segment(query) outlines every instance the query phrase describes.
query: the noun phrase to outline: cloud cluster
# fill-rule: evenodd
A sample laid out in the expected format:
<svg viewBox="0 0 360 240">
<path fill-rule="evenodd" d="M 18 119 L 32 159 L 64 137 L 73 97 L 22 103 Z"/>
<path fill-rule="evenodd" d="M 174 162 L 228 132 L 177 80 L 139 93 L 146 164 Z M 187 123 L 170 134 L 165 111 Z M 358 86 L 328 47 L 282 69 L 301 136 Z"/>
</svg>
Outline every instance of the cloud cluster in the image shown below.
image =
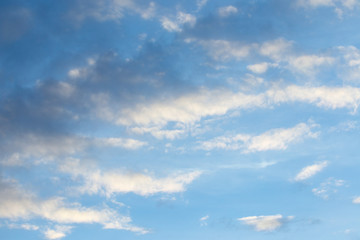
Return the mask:
<svg viewBox="0 0 360 240">
<path fill-rule="evenodd" d="M 343 186 L 345 183 L 345 181 L 340 179 L 330 178 L 327 179 L 327 180 L 321 183 L 319 187 L 315 188 L 312 189 L 313 194 L 324 199 L 325 200 L 329 199 L 330 195 L 336 193 L 337 193 L 339 187 Z"/>
</svg>

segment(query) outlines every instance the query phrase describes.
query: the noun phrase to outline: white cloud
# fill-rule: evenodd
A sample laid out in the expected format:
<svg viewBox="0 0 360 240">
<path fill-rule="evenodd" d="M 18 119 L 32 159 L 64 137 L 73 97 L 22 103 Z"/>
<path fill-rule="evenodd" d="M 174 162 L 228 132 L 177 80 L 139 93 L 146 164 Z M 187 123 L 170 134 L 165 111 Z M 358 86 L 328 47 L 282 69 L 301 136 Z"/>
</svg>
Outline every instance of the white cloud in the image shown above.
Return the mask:
<svg viewBox="0 0 360 240">
<path fill-rule="evenodd" d="M 303 87 L 292 85 L 282 90 L 280 89 L 271 89 L 267 91 L 267 94 L 270 99 L 276 103 L 293 102 L 303 102 L 307 103 L 314 104 L 319 107 L 330 108 L 330 109 L 345 108 L 353 109 L 355 112 L 360 102 L 360 88 L 348 87 Z"/>
<path fill-rule="evenodd" d="M 122 216 L 117 213 L 117 211 L 107 207 L 100 209 L 84 207 L 77 203 L 69 204 L 65 202 L 63 198 L 57 197 L 44 200 L 38 198 L 33 194 L 20 187 L 16 182 L 8 180 L 1 180 L 0 185 L 0 218 L 9 219 L 13 221 L 24 219 L 28 220 L 33 219 L 43 219 L 53 223 L 66 224 L 101 224 L 105 228 L 120 229 L 142 233 L 146 233 L 147 230 L 133 226 L 131 223 L 131 218 Z M 49 230 L 49 236 L 61 236 L 61 231 Z"/>
<path fill-rule="evenodd" d="M 164 17 L 161 19 L 161 23 L 164 29 L 170 32 L 178 32 L 182 31 L 182 30 L 177 22 L 169 19 L 170 18 Z"/>
<path fill-rule="evenodd" d="M 355 204 L 360 204 L 360 197 L 355 197 L 352 202 Z"/>
<path fill-rule="evenodd" d="M 268 41 L 264 43 L 260 46 L 259 53 L 272 59 L 278 61 L 282 61 L 287 60 L 287 58 L 292 47 L 293 43 L 292 41 L 288 41 L 282 38 L 281 38 L 273 40 L 269 41 Z"/>
<path fill-rule="evenodd" d="M 273 231 L 279 228 L 285 223 L 294 218 L 290 216 L 286 218 L 279 214 L 276 215 L 264 216 L 254 216 L 239 218 L 237 219 L 247 225 L 253 226 L 254 227 L 256 231 Z"/>
<path fill-rule="evenodd" d="M 133 139 L 117 138 L 101 138 L 103 139 L 98 139 L 99 142 L 103 144 L 108 146 L 119 147 L 127 149 L 134 150 L 142 147 L 148 145 L 146 144 L 148 143 Z"/>
<path fill-rule="evenodd" d="M 164 139 L 164 138 L 168 139 L 173 140 L 182 136 L 186 133 L 186 131 L 185 127 L 181 127 L 177 129 L 168 130 L 164 130 L 159 127 L 136 127 L 129 129 L 133 132 L 139 134 L 149 133 L 158 139 Z"/>
<path fill-rule="evenodd" d="M 295 181 L 302 181 L 307 179 L 313 176 L 324 169 L 328 164 L 326 161 L 320 163 L 308 166 L 304 168 L 299 172 L 295 178 Z"/>
<path fill-rule="evenodd" d="M 176 17 L 175 19 L 166 17 L 161 18 L 161 23 L 164 29 L 170 32 L 180 32 L 182 31 L 182 27 L 185 25 L 192 27 L 196 24 L 196 17 L 193 15 L 186 13 L 179 11 L 181 12 L 178 12 Z"/>
<path fill-rule="evenodd" d="M 309 137 L 313 138 L 317 136 L 317 133 L 314 133 L 310 130 L 316 125 L 312 124 L 300 123 L 292 128 L 286 129 L 273 129 L 262 134 L 257 136 L 253 136 L 245 134 L 239 134 L 233 137 L 218 137 L 214 139 L 209 141 L 201 142 L 199 148 L 206 150 L 219 149 L 226 149 L 233 150 L 242 149 L 244 153 L 273 150 L 283 150 L 287 148 L 289 144 L 303 139 Z"/>
<path fill-rule="evenodd" d="M 85 184 L 79 190 L 84 193 L 95 194 L 104 194 L 108 196 L 118 193 L 134 193 L 139 195 L 146 196 L 158 193 L 176 193 L 186 191 L 186 185 L 190 184 L 194 180 L 201 175 L 201 171 L 193 171 L 186 173 L 177 173 L 164 178 L 156 178 L 152 176 L 141 173 L 127 173 L 121 170 L 101 171 L 94 168 L 90 168 L 81 164 L 80 160 L 76 159 L 68 159 L 64 164 L 60 166 L 60 171 L 71 174 L 74 177 L 79 177 L 83 179 Z"/>
<path fill-rule="evenodd" d="M 331 193 L 332 194 L 337 193 L 339 187 L 343 186 L 346 183 L 344 182 L 346 181 L 333 178 L 328 178 L 326 181 L 321 183 L 319 187 L 315 188 L 312 189 L 312 191 L 315 195 L 320 197 L 326 200 L 329 199 Z"/>
<path fill-rule="evenodd" d="M 251 65 L 248 65 L 247 68 L 248 69 L 253 72 L 259 74 L 265 73 L 268 69 L 268 68 L 272 65 L 266 62 L 264 62 L 260 63 Z"/>
<path fill-rule="evenodd" d="M 357 108 L 360 103 L 360 89 L 353 87 L 327 87 L 323 86 L 317 87 L 312 87 L 292 85 L 284 88 L 271 88 L 263 93 L 255 94 L 246 94 L 242 92 L 235 92 L 223 89 L 211 90 L 203 88 L 196 92 L 190 93 L 179 97 L 167 99 L 166 101 L 157 101 L 140 104 L 132 108 L 126 108 L 117 113 L 113 111 L 112 115 L 117 116 L 107 120 L 126 126 L 139 127 L 136 131 L 140 132 L 150 132 L 153 128 L 155 136 L 160 129 L 164 130 L 169 122 L 182 124 L 186 127 L 200 120 L 205 117 L 225 115 L 232 110 L 239 109 L 269 108 L 284 103 L 288 103 L 301 102 L 315 105 L 322 108 L 331 109 L 347 108 L 356 112 Z M 166 129 L 169 130 L 180 130 L 180 132 L 170 132 L 174 138 L 181 135 L 181 131 L 182 128 L 175 127 L 175 129 Z M 254 150 L 256 143 L 254 142 Z"/>
<path fill-rule="evenodd" d="M 291 58 L 289 62 L 290 68 L 294 68 L 293 69 L 304 74 L 311 75 L 315 73 L 316 72 L 316 68 L 325 65 L 330 65 L 334 63 L 334 58 L 330 57 L 321 56 L 313 55 L 305 55 L 297 57 Z"/>
<path fill-rule="evenodd" d="M 290 129 L 276 129 L 268 131 L 261 135 L 252 138 L 247 145 L 247 150 L 250 152 L 258 151 L 275 150 L 282 150 L 287 148 L 289 143 L 295 142 L 300 140 L 306 137 L 310 137 L 312 138 L 317 137 L 318 134 L 311 131 L 311 128 L 315 126 L 301 123 Z"/>
<path fill-rule="evenodd" d="M 231 15 L 235 14 L 239 11 L 238 10 L 236 7 L 229 5 L 230 6 L 226 6 L 219 8 L 218 13 L 220 17 L 227 17 Z"/>
<path fill-rule="evenodd" d="M 65 226 L 57 225 L 56 224 L 55 229 L 48 229 L 45 231 L 44 232 L 45 237 L 48 239 L 60 239 L 64 237 L 68 234 L 69 234 L 72 228 L 71 226 Z"/>
</svg>

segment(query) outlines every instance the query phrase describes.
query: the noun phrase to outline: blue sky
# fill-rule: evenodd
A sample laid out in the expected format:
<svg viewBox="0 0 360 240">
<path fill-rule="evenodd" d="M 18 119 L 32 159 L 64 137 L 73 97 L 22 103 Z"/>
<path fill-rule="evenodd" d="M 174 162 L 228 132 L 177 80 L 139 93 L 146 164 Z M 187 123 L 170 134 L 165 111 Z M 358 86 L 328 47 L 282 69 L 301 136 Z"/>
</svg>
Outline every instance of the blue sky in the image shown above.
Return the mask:
<svg viewBox="0 0 360 240">
<path fill-rule="evenodd" d="M 134 239 L 138 240 L 187 239 L 275 239 L 360 239 L 360 184 L 358 174 L 359 164 L 360 34 L 358 28 L 360 5 L 359 0 L 274 0 L 230 1 L 200 0 L 195 1 L 93 0 L 34 1 L 2 0 L 0 7 L 0 239 Z"/>
</svg>

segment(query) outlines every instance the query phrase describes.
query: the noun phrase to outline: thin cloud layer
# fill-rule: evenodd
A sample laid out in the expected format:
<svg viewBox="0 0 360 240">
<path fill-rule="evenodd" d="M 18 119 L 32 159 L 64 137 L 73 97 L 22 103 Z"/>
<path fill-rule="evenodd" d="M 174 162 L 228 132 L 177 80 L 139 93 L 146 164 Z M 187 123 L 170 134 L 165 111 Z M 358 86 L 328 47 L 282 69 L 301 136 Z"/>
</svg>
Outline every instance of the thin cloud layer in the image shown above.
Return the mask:
<svg viewBox="0 0 360 240">
<path fill-rule="evenodd" d="M 26 191 L 12 181 L 2 179 L 1 182 L 0 218 L 6 218 L 14 221 L 26 219 L 43 219 L 54 223 L 63 224 L 101 224 L 105 228 L 127 230 L 146 234 L 147 230 L 132 225 L 129 217 L 119 215 L 114 209 L 108 208 L 97 209 L 84 207 L 78 204 L 67 204 L 62 197 L 56 197 L 44 200 L 40 199 L 33 194 Z M 65 235 L 71 228 L 66 227 L 55 230 L 47 230 L 44 234 L 50 239 L 54 239 L 64 237 Z"/>
<path fill-rule="evenodd" d="M 244 224 L 251 226 L 257 231 L 270 231 L 268 232 L 274 231 L 280 228 L 281 227 L 287 222 L 293 219 L 292 215 L 288 217 L 284 217 L 280 214 L 276 214 L 278 215 L 260 216 L 252 216 L 248 217 L 238 218 L 238 221 L 240 221 Z"/>
<path fill-rule="evenodd" d="M 59 170 L 62 172 L 67 173 L 74 177 L 83 179 L 84 185 L 79 187 L 78 190 L 83 193 L 94 194 L 102 194 L 109 196 L 116 194 L 134 193 L 143 196 L 147 196 L 160 193 L 165 193 L 169 194 L 182 192 L 186 190 L 186 186 L 192 182 L 201 175 L 201 171 L 191 171 L 187 173 L 179 173 L 163 178 L 156 178 L 150 175 L 139 173 L 128 173 L 118 170 L 105 171 L 103 172 L 95 168 L 88 168 L 81 163 L 79 159 L 68 159 L 65 163 L 59 166 Z"/>
<path fill-rule="evenodd" d="M 317 125 L 309 125 L 305 123 L 300 123 L 292 128 L 286 129 L 273 129 L 266 132 L 262 134 L 255 136 L 244 134 L 239 134 L 235 136 L 231 137 L 218 137 L 214 139 L 209 141 L 201 142 L 199 148 L 206 150 L 218 149 L 235 150 L 242 149 L 244 153 L 248 153 L 260 151 L 277 150 L 284 150 L 293 142 L 297 142 L 305 138 L 313 138 L 317 137 L 317 133 L 311 131 L 311 128 Z"/>
</svg>

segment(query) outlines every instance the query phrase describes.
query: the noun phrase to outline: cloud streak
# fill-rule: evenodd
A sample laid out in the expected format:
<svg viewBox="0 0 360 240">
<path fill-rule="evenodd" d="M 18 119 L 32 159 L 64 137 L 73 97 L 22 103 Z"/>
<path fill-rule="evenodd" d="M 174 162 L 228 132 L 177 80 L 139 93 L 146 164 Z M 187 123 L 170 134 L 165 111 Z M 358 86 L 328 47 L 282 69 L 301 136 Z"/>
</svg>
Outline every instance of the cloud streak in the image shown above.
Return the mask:
<svg viewBox="0 0 360 240">
<path fill-rule="evenodd" d="M 288 145 L 294 142 L 298 142 L 305 138 L 315 138 L 318 134 L 311 131 L 311 129 L 317 125 L 313 124 L 300 123 L 292 128 L 284 129 L 273 129 L 266 132 L 262 134 L 255 136 L 250 135 L 246 134 L 239 134 L 235 136 L 231 137 L 218 137 L 209 141 L 201 142 L 199 148 L 205 150 L 221 149 L 230 150 L 237 150 L 241 149 L 244 153 L 248 153 L 261 151 L 276 150 L 283 150 L 287 149 Z"/>
<path fill-rule="evenodd" d="M 308 166 L 304 168 L 296 175 L 295 180 L 296 181 L 303 181 L 309 178 L 310 178 L 321 171 L 326 167 L 327 167 L 328 163 L 328 162 L 325 161 L 320 163 Z"/>
<path fill-rule="evenodd" d="M 116 194 L 134 193 L 143 196 L 147 196 L 162 193 L 167 193 L 169 194 L 182 192 L 186 190 L 186 186 L 192 182 L 201 175 L 202 171 L 192 171 L 185 173 L 177 173 L 164 178 L 157 178 L 147 174 L 126 172 L 119 170 L 101 171 L 95 168 L 90 168 L 82 165 L 79 159 L 72 159 L 74 158 L 68 160 L 58 167 L 61 172 L 67 173 L 76 178 L 80 178 L 84 181 L 84 185 L 79 187 L 78 189 L 81 193 L 96 194 L 101 194 L 109 196 Z"/>
<path fill-rule="evenodd" d="M 241 221 L 243 224 L 251 226 L 257 231 L 266 231 L 271 232 L 277 230 L 287 222 L 293 219 L 292 215 L 288 217 L 284 217 L 280 214 L 276 214 L 278 215 L 260 216 L 252 216 L 240 218 L 238 218 L 238 221 Z"/>
</svg>

